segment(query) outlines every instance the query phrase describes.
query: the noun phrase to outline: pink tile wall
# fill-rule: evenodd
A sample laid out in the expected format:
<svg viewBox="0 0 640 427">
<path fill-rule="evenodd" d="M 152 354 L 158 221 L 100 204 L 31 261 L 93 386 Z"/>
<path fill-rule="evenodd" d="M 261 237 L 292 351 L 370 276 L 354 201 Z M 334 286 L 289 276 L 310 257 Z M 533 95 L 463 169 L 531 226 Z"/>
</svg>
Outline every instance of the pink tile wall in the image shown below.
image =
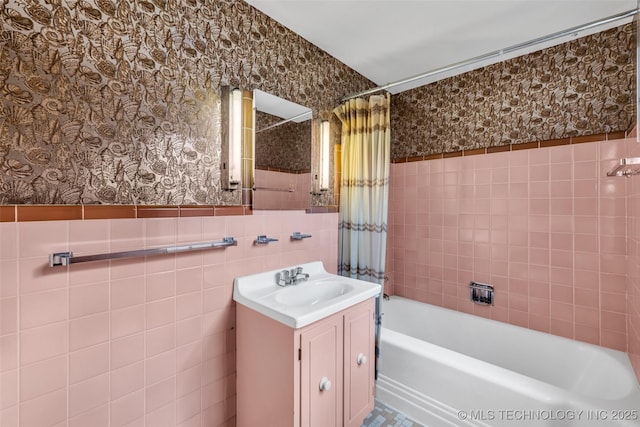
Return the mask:
<svg viewBox="0 0 640 427">
<path fill-rule="evenodd" d="M 606 173 L 626 151 L 625 140 L 616 140 L 392 165 L 390 201 L 390 246 L 389 268 L 394 294 L 554 334 L 627 351 L 626 226 L 626 178 L 606 178 Z M 496 291 L 495 305 L 490 307 L 470 303 L 468 285 L 471 280 L 493 284 Z M 640 324 L 631 322 L 637 335 L 640 331 Z"/>
<path fill-rule="evenodd" d="M 640 177 L 636 176 L 628 178 L 627 193 L 627 239 L 628 261 L 628 296 L 627 300 L 628 332 L 628 350 L 631 361 L 637 376 L 640 380 Z M 627 156 L 632 157 L 636 157 L 640 156 L 640 144 L 634 139 L 628 142 L 628 151 Z"/>
<path fill-rule="evenodd" d="M 254 206 L 258 209 L 282 210 L 299 209 L 305 209 L 310 206 L 311 174 L 309 173 L 296 174 L 272 171 L 260 170 L 256 170 L 255 183 L 257 189 L 254 194 Z"/>
<path fill-rule="evenodd" d="M 231 298 L 233 277 L 315 260 L 322 260 L 328 270 L 335 272 L 337 263 L 337 214 L 271 213 L 250 216 L 193 218 L 0 223 L 0 425 L 4 427 L 79 426 L 235 426 L 235 364 L 234 303 Z M 225 236 L 234 236 L 239 242 L 237 247 L 178 255 L 82 264 L 55 268 L 48 267 L 48 255 L 53 252 L 70 250 L 79 255 L 220 239 Z M 280 238 L 278 242 L 263 246 L 252 245 L 258 233 Z M 312 234 L 312 239 L 292 241 L 288 238 L 294 230 Z"/>
</svg>

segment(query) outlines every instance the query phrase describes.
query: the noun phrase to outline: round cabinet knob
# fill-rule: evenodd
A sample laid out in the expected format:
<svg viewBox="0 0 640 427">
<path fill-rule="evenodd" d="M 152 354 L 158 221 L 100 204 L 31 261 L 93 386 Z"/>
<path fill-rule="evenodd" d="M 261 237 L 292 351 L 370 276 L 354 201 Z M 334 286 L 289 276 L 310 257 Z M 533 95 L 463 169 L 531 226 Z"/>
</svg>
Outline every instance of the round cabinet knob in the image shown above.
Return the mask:
<svg viewBox="0 0 640 427">
<path fill-rule="evenodd" d="M 329 391 L 331 388 L 331 381 L 326 377 L 322 377 L 319 384 L 319 390 L 322 391 Z"/>
<path fill-rule="evenodd" d="M 363 353 L 359 353 L 356 361 L 358 365 L 362 365 L 367 363 L 367 358 Z"/>
</svg>

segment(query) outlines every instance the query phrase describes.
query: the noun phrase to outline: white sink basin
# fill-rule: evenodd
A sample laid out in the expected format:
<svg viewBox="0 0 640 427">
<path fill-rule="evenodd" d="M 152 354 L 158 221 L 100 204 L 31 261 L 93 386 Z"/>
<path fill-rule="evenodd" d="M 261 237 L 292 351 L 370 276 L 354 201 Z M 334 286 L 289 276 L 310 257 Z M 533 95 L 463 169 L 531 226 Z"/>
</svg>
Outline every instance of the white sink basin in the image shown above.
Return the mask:
<svg viewBox="0 0 640 427">
<path fill-rule="evenodd" d="M 286 306 L 311 306 L 338 298 L 354 290 L 352 285 L 336 281 L 316 281 L 307 284 L 307 286 L 300 286 L 296 285 L 287 287 L 276 294 L 275 301 Z"/>
<path fill-rule="evenodd" d="M 236 302 L 246 306 L 293 328 L 300 328 L 379 294 L 381 289 L 380 285 L 364 281 L 331 274 L 325 271 L 321 262 L 317 261 L 262 273 L 239 277 L 234 280 L 234 292 L 233 297 Z M 295 285 L 281 286 L 276 285 L 276 274 L 284 269 L 288 270 L 299 266 L 303 268 L 303 272 L 309 274 L 308 280 L 299 282 Z"/>
</svg>

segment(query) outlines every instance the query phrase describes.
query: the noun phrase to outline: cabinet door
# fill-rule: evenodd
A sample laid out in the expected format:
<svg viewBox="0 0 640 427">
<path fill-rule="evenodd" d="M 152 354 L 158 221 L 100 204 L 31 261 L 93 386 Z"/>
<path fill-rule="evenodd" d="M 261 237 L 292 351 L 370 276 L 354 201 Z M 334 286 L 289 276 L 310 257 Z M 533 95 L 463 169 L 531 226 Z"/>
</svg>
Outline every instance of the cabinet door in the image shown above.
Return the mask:
<svg viewBox="0 0 640 427">
<path fill-rule="evenodd" d="M 344 391 L 345 395 L 344 404 L 344 427 L 356 427 L 361 426 L 363 420 L 374 408 L 374 324 L 373 320 L 374 310 L 373 299 L 346 312 L 345 316 L 344 337 L 345 350 L 344 355 Z"/>
<path fill-rule="evenodd" d="M 342 401 L 343 323 L 342 316 L 332 316 L 311 329 L 301 333 L 301 427 L 340 427 L 342 419 Z"/>
</svg>

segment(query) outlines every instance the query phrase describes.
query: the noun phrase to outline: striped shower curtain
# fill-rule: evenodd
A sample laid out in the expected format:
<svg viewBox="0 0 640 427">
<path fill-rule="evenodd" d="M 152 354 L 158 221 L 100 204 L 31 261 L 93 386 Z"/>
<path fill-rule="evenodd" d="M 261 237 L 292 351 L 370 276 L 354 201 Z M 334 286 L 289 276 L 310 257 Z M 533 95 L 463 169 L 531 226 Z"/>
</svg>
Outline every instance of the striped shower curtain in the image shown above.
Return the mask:
<svg viewBox="0 0 640 427">
<path fill-rule="evenodd" d="M 338 274 L 345 276 L 360 279 L 384 285 L 387 228 L 390 151 L 390 95 L 373 95 L 369 99 L 357 98 L 349 100 L 333 111 L 342 122 L 342 171 L 340 187 L 339 256 Z"/>
</svg>

